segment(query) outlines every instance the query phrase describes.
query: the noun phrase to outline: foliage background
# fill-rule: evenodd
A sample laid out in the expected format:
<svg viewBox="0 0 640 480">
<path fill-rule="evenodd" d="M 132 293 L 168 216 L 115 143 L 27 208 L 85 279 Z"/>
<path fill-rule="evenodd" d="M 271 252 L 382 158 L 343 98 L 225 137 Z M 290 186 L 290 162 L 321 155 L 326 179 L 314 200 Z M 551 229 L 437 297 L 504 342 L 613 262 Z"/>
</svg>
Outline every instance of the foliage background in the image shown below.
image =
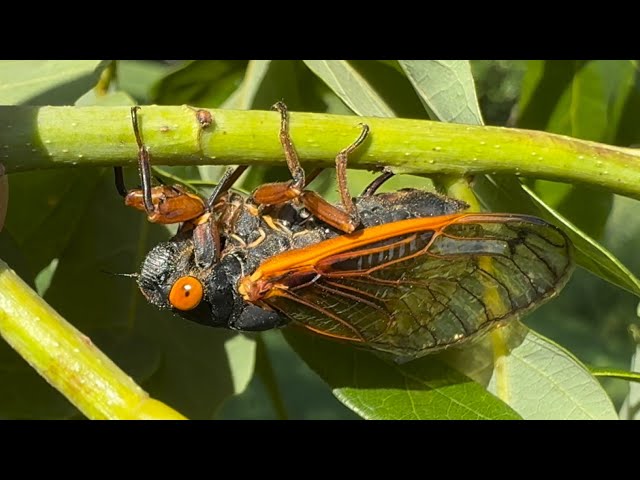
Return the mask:
<svg viewBox="0 0 640 480">
<path fill-rule="evenodd" d="M 15 175 L 11 179 L 11 202 L 6 229 L 0 236 L 1 255 L 57 309 L 138 380 L 145 389 L 194 418 L 278 418 L 351 419 L 359 417 L 337 400 L 321 379 L 299 358 L 279 332 L 268 332 L 253 340 L 182 323 L 145 305 L 131 282 L 99 271 L 126 272 L 136 268 L 133 261 L 168 234 L 164 227 L 150 226 L 135 212 L 127 212 L 114 190 L 110 172 L 90 168 Z M 640 86 L 637 63 L 625 61 L 471 61 L 478 96 L 486 124 L 538 129 L 623 146 L 640 143 L 637 126 L 640 113 Z M 268 110 L 275 100 L 284 99 L 291 110 L 351 114 L 349 108 L 300 61 L 251 62 L 233 61 L 160 62 L 124 61 L 117 63 L 117 78 L 102 97 L 80 83 L 21 100 L 28 104 L 157 104 Z M 628 369 L 636 347 L 627 329 L 636 322 L 636 297 L 578 268 L 562 296 L 527 317 L 526 324 L 560 344 L 588 364 Z M 640 272 L 640 263 L 635 246 L 640 235 L 639 207 L 635 201 L 590 189 L 532 180 L 529 185 L 553 206 L 617 255 L 634 272 Z M 0 417 L 75 418 L 78 412 L 44 382 L 5 344 L 0 346 L 0 382 L 9 386 L 0 400 Z M 351 66 L 366 77 L 400 117 L 429 118 L 416 95 L 407 86 L 407 80 L 386 62 L 352 62 Z M 284 167 L 250 169 L 241 186 L 248 191 L 264 181 L 288 178 Z M 219 167 L 166 169 L 185 178 L 216 179 Z M 619 409 L 629 390 L 626 381 L 603 379 L 607 391 Z M 401 175 L 388 186 L 430 186 L 426 179 Z M 336 195 L 329 171 L 318 182 L 317 190 L 335 201 Z M 350 181 L 354 194 L 372 177 L 368 172 L 353 172 Z M 135 172 L 129 172 L 129 184 L 136 184 Z M 253 351 L 257 350 L 254 376 Z"/>
</svg>

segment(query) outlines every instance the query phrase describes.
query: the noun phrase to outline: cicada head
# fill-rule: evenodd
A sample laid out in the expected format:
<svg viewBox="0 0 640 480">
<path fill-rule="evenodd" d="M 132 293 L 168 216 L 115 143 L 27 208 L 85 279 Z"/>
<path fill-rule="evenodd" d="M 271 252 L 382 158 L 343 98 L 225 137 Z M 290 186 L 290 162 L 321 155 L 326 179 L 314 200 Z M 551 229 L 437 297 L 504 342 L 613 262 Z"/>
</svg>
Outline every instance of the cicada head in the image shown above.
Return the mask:
<svg viewBox="0 0 640 480">
<path fill-rule="evenodd" d="M 199 267 L 195 264 L 193 243 L 189 238 L 175 239 L 161 243 L 151 250 L 143 262 L 138 281 L 139 288 L 149 302 L 159 308 L 170 309 L 186 319 L 210 326 L 227 327 L 234 303 L 233 287 L 226 277 L 224 270 L 215 265 L 205 269 Z"/>
<path fill-rule="evenodd" d="M 242 273 L 243 258 L 232 255 L 228 255 L 218 262 L 212 262 L 203 267 L 202 262 L 197 262 L 192 237 L 177 237 L 167 242 L 163 242 L 151 250 L 144 261 L 137 281 L 141 291 L 149 302 L 159 308 L 170 309 L 185 319 L 208 326 L 247 331 L 259 331 L 282 326 L 284 322 L 278 314 L 244 301 L 237 291 L 237 286 Z"/>
</svg>

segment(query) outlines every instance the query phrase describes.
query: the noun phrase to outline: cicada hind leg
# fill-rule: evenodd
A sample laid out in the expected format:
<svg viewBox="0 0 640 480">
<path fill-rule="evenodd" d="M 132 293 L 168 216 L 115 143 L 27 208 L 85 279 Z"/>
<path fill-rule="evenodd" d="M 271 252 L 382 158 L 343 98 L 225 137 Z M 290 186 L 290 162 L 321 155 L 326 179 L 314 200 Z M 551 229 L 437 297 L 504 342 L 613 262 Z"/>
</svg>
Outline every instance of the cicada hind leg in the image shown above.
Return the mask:
<svg viewBox="0 0 640 480">
<path fill-rule="evenodd" d="M 279 136 L 284 152 L 288 167 L 292 176 L 292 180 L 288 182 L 266 184 L 259 187 L 253 192 L 252 198 L 255 203 L 262 205 L 275 205 L 298 199 L 315 217 L 336 228 L 348 233 L 354 231 L 360 224 L 360 218 L 351 196 L 348 191 L 346 174 L 348 155 L 357 149 L 367 138 L 369 131 L 369 126 L 362 124 L 362 132 L 352 144 L 340 151 L 336 157 L 336 169 L 337 181 L 342 203 L 342 209 L 329 203 L 316 193 L 305 189 L 312 179 L 318 175 L 321 170 L 316 170 L 309 177 L 305 178 L 305 173 L 300 164 L 298 156 L 289 133 L 289 124 L 287 108 L 283 102 L 277 102 L 273 108 L 281 114 L 281 124 Z"/>
</svg>

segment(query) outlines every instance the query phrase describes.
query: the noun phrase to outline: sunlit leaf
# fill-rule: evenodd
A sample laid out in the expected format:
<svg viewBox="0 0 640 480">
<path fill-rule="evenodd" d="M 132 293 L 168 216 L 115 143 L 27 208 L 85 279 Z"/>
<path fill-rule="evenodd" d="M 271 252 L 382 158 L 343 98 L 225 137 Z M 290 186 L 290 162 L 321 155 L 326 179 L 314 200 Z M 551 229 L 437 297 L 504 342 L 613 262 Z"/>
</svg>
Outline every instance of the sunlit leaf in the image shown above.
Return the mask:
<svg viewBox="0 0 640 480">
<path fill-rule="evenodd" d="M 585 61 L 553 60 L 549 61 L 530 61 L 523 85 L 518 126 L 524 128 L 544 130 L 587 140 L 612 143 L 626 134 L 618 129 L 625 129 L 628 122 L 633 120 L 625 106 L 625 101 L 635 97 L 637 71 L 632 63 L 625 60 L 601 60 Z M 531 184 L 539 197 L 593 238 L 600 238 L 613 203 L 613 197 L 611 193 L 577 185 L 568 185 L 539 180 Z"/>
<path fill-rule="evenodd" d="M 471 349 L 448 355 L 449 361 L 461 370 L 480 382 L 487 385 L 488 390 L 507 403 L 525 419 L 616 419 L 617 415 L 610 399 L 598 381 L 590 374 L 589 370 L 568 352 L 556 344 L 529 329 L 522 329 L 522 325 L 513 324 L 506 335 L 519 336 L 516 342 L 511 344 L 505 354 L 494 358 L 494 339 L 488 337 Z M 483 366 L 479 368 L 478 360 L 484 357 L 490 360 Z M 489 353 L 478 354 L 486 349 Z M 501 330 L 496 335 L 504 334 Z"/>
<path fill-rule="evenodd" d="M 117 78 L 117 84 L 119 89 L 126 92 L 137 100 L 139 104 L 146 104 L 150 103 L 149 94 L 152 86 L 164 76 L 171 67 L 165 63 L 154 61 L 143 61 L 122 60 L 118 61 Z"/>
<path fill-rule="evenodd" d="M 393 111 L 382 101 L 369 84 L 347 61 L 333 60 L 305 60 L 305 64 L 319 77 L 356 113 L 360 115 L 377 116 L 385 117 L 394 116 Z"/>
<path fill-rule="evenodd" d="M 401 365 L 384 361 L 372 354 L 309 335 L 288 330 L 284 332 L 287 339 L 310 367 L 331 387 L 336 397 L 364 418 L 375 419 L 514 419 L 520 418 L 512 409 L 488 392 L 480 385 L 433 357 L 428 357 Z"/>
<path fill-rule="evenodd" d="M 95 85 L 103 68 L 106 66 L 106 62 L 83 60 L 79 61 L 31 60 L 6 60 L 0 62 L 0 103 L 6 105 L 17 104 L 40 105 L 66 105 L 73 104 L 78 97 L 86 92 Z"/>
<path fill-rule="evenodd" d="M 174 67 L 173 71 L 165 75 L 153 88 L 150 96 L 154 103 L 176 105 L 185 104 L 204 107 L 216 107 L 220 105 L 234 92 L 241 82 L 247 65 L 247 61 L 235 60 L 200 60 L 187 62 Z"/>
<path fill-rule="evenodd" d="M 222 105 L 223 108 L 238 109 L 242 110 L 251 108 L 256 95 L 272 61 L 268 60 L 251 60 L 247 66 L 244 79 L 240 85 L 227 99 Z"/>
<path fill-rule="evenodd" d="M 449 61 L 441 60 L 400 60 L 399 63 L 421 98 L 422 102 L 432 118 L 447 122 L 473 124 L 483 124 L 482 117 L 479 108 L 471 69 L 468 61 L 458 60 Z"/>
<path fill-rule="evenodd" d="M 539 216 L 563 228 L 574 244 L 576 253 L 576 263 L 604 279 L 635 294 L 640 296 L 640 282 L 631 271 L 627 268 L 610 252 L 536 197 L 533 191 L 525 187 L 513 178 L 494 177 L 488 179 L 484 177 L 477 178 L 474 185 L 474 190 L 484 205 L 495 211 L 510 211 L 520 213 L 526 213 Z"/>
</svg>

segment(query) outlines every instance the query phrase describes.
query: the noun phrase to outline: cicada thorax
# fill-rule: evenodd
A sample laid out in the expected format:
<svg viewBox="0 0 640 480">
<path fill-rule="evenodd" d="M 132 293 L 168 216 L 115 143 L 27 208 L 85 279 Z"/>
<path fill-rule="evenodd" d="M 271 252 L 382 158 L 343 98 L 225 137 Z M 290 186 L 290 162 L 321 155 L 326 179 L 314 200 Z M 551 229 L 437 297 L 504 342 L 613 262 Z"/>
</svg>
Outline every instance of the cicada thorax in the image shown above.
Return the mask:
<svg viewBox="0 0 640 480">
<path fill-rule="evenodd" d="M 310 214 L 301 203 L 294 201 L 272 206 L 258 206 L 250 198 L 234 193 L 229 193 L 216 209 L 215 213 L 222 242 L 222 257 L 231 253 L 237 255 L 241 254 L 245 258 L 244 271 L 248 276 L 265 260 L 285 252 L 305 248 L 345 233 Z M 462 211 L 467 207 L 466 203 L 429 192 L 413 189 L 404 189 L 399 191 L 379 194 L 353 199 L 361 220 L 361 229 L 392 222 L 413 218 L 442 216 Z"/>
</svg>

